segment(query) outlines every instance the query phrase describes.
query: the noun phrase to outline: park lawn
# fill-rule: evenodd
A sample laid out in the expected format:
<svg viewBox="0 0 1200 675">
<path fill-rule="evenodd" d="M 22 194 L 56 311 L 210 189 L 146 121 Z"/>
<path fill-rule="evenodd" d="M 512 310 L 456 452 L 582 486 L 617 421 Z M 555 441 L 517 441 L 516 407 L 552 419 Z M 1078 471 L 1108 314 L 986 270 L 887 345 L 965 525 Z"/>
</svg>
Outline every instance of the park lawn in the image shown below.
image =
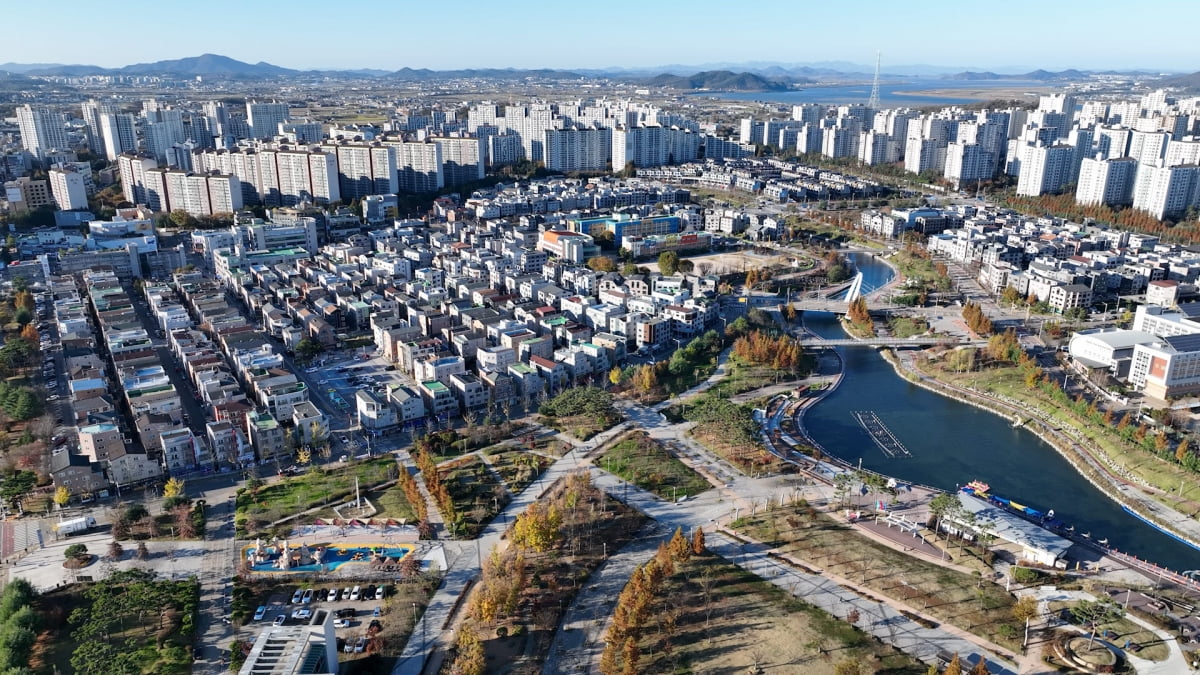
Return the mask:
<svg viewBox="0 0 1200 675">
<path fill-rule="evenodd" d="M 1127 639 L 1133 644 L 1141 645 L 1141 649 L 1133 654 L 1140 658 L 1155 661 L 1166 661 L 1169 657 L 1169 648 L 1157 634 L 1140 626 L 1123 616 L 1115 621 L 1098 625 L 1098 629 L 1101 634 L 1106 630 L 1112 630 L 1118 637 L 1105 640 L 1121 649 Z M 1050 614 L 1055 615 L 1065 609 L 1069 609 L 1075 606 L 1076 602 L 1072 601 L 1058 601 L 1046 603 Z M 1086 625 L 1082 627 L 1086 633 L 1090 629 Z"/>
<path fill-rule="evenodd" d="M 889 320 L 889 327 L 893 337 L 900 338 L 906 338 L 926 334 L 929 330 L 929 326 L 928 322 L 920 318 L 899 317 Z"/>
<path fill-rule="evenodd" d="M 1020 631 L 1010 613 L 1015 599 L 1001 587 L 976 575 L 971 575 L 910 556 L 863 536 L 850 527 L 829 516 L 811 509 L 802 503 L 763 511 L 733 523 L 733 528 L 782 552 L 813 563 L 837 575 L 920 609 L 935 617 L 1014 650 L 1020 649 Z"/>
<path fill-rule="evenodd" d="M 726 398 L 797 378 L 794 374 L 764 366 L 760 366 L 743 363 L 731 356 L 727 365 L 727 375 L 709 389 L 717 395 Z"/>
<path fill-rule="evenodd" d="M 473 455 L 438 467 L 438 473 L 453 502 L 455 512 L 463 518 L 463 529 L 459 534 L 464 538 L 474 538 L 512 498 L 503 485 L 480 457 Z"/>
<path fill-rule="evenodd" d="M 511 446 L 493 446 L 484 451 L 487 462 L 495 472 L 499 474 L 505 485 L 512 494 L 518 494 L 541 475 L 554 461 L 542 455 L 521 450 Z"/>
<path fill-rule="evenodd" d="M 1016 367 L 990 368 L 972 372 L 956 373 L 945 369 L 935 362 L 921 366 L 939 380 L 966 388 L 974 388 L 1000 397 L 1018 401 L 1027 406 L 1036 408 L 1062 428 L 1072 430 L 1118 465 L 1163 491 L 1163 494 L 1149 493 L 1152 498 L 1193 517 L 1200 514 L 1200 483 L 1195 474 L 1176 464 L 1163 460 L 1140 448 L 1131 446 L 1110 429 L 1082 419 L 1072 410 L 1048 399 L 1039 389 L 1026 387 L 1023 378 Z"/>
<path fill-rule="evenodd" d="M 926 668 L 911 657 L 876 640 L 850 624 L 713 555 L 701 555 L 681 563 L 656 596 L 639 645 L 641 656 L 638 663 L 639 672 L 654 673 L 714 672 L 741 673 L 756 663 L 765 672 L 800 672 L 820 675 L 837 673 L 836 664 L 849 660 L 868 666 L 869 672 L 896 675 L 920 675 Z M 677 613 L 669 652 L 664 647 L 667 637 L 654 617 Z"/>
<path fill-rule="evenodd" d="M 363 491 L 363 497 L 376 507 L 377 513 L 370 518 L 404 520 L 414 523 L 417 517 L 399 485 L 393 485 L 387 488 L 380 490 Z M 305 517 L 304 522 L 311 523 L 318 519 L 327 521 L 339 517 L 332 507 L 328 507 L 315 512 Z M 349 498 L 353 499 L 352 493 Z"/>
<path fill-rule="evenodd" d="M 396 478 L 398 470 L 395 458 L 388 456 L 312 469 L 298 476 L 290 477 L 254 489 L 244 488 L 238 491 L 236 518 L 238 538 L 247 538 L 259 533 L 272 523 L 316 507 L 334 504 L 353 494 L 357 477 L 360 489 L 367 489 Z"/>
<path fill-rule="evenodd" d="M 580 441 L 587 441 L 597 434 L 614 426 L 621 421 L 621 416 L 617 414 L 599 417 L 581 414 L 577 415 L 558 417 L 539 416 L 539 422 L 547 426 L 567 434 Z"/>
<path fill-rule="evenodd" d="M 712 487 L 704 478 L 673 455 L 659 443 L 640 431 L 635 431 L 611 446 L 595 460 L 597 465 L 665 499 L 675 499 L 694 496 Z"/>
</svg>

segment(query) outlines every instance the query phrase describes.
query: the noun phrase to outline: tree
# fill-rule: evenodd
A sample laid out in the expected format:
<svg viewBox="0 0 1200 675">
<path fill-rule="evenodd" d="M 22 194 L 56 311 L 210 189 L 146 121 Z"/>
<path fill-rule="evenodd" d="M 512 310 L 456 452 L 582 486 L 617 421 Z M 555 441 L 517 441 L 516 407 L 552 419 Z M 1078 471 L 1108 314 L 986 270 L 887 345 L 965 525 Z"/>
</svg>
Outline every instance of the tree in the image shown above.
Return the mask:
<svg viewBox="0 0 1200 675">
<path fill-rule="evenodd" d="M 691 547 L 693 555 L 701 555 L 705 553 L 706 549 L 705 537 L 701 527 L 697 527 L 693 534 Z"/>
<path fill-rule="evenodd" d="M 80 543 L 76 543 L 69 546 L 65 549 L 64 554 L 65 558 L 69 560 L 73 559 L 77 560 L 85 558 L 88 554 L 88 550 L 86 545 Z"/>
<path fill-rule="evenodd" d="M 36 327 L 32 323 L 27 323 L 20 331 L 20 337 L 32 345 L 35 345 L 39 343 L 40 337 Z"/>
<path fill-rule="evenodd" d="M 615 272 L 617 268 L 616 262 L 610 257 L 601 255 L 588 259 L 586 264 L 588 268 L 598 272 L 604 273 Z"/>
<path fill-rule="evenodd" d="M 1186 461 L 1190 452 L 1189 442 L 1187 438 L 1183 438 L 1177 446 L 1175 453 L 1175 457 L 1176 461 L 1182 464 Z"/>
<path fill-rule="evenodd" d="M 661 273 L 666 276 L 674 275 L 678 271 L 679 265 L 679 256 L 677 252 L 673 251 L 665 251 L 658 256 L 658 266 Z"/>
<path fill-rule="evenodd" d="M 1114 621 L 1123 615 L 1122 608 L 1110 598 L 1105 597 L 1094 601 L 1083 600 L 1079 602 L 1071 610 L 1072 618 L 1079 623 L 1089 625 L 1091 634 L 1088 644 L 1089 649 L 1093 646 L 1098 626 L 1107 623 Z"/>
<path fill-rule="evenodd" d="M 55 503 L 60 509 L 66 506 L 70 502 L 71 493 L 69 489 L 64 486 L 58 486 L 55 491 L 53 498 Z"/>
<path fill-rule="evenodd" d="M 295 353 L 299 356 L 306 362 L 310 361 L 317 354 L 323 351 L 324 346 L 320 343 L 307 337 L 300 340 L 295 347 Z"/>
<path fill-rule="evenodd" d="M 1028 632 L 1029 622 L 1039 615 L 1037 599 L 1031 595 L 1026 595 L 1019 598 L 1017 602 L 1013 605 L 1012 612 L 1013 618 L 1025 626 L 1025 638 L 1023 642 L 1023 648 L 1028 639 Z"/>
<path fill-rule="evenodd" d="M 941 493 L 932 499 L 929 507 L 931 512 L 937 519 L 937 526 L 934 534 L 941 530 L 941 523 L 948 518 L 953 518 L 961 514 L 963 508 L 958 496 L 956 493 Z"/>
<path fill-rule="evenodd" d="M 457 642 L 458 654 L 450 671 L 451 675 L 483 675 L 486 671 L 486 660 L 483 646 L 472 625 L 465 625 L 459 631 Z"/>
<path fill-rule="evenodd" d="M 962 675 L 962 668 L 960 659 L 958 653 L 954 653 L 951 659 L 943 673 L 943 675 Z"/>
<path fill-rule="evenodd" d="M 609 381 L 614 387 L 620 383 L 622 374 L 620 367 L 614 366 L 609 372 L 608 377 Z"/>
<path fill-rule="evenodd" d="M 31 322 L 33 318 L 33 313 L 29 310 L 22 307 L 17 310 L 14 315 L 14 319 L 19 325 L 24 326 Z"/>
<path fill-rule="evenodd" d="M 147 547 L 144 541 L 139 541 L 137 547 L 135 555 L 138 560 L 145 560 L 149 558 L 149 552 Z"/>
<path fill-rule="evenodd" d="M 169 478 L 164 485 L 162 493 L 163 498 L 166 499 L 183 495 L 184 489 L 184 481 L 176 477 Z"/>
<path fill-rule="evenodd" d="M 107 557 L 111 560 L 120 560 L 124 553 L 123 546 L 115 539 L 108 545 Z"/>
</svg>

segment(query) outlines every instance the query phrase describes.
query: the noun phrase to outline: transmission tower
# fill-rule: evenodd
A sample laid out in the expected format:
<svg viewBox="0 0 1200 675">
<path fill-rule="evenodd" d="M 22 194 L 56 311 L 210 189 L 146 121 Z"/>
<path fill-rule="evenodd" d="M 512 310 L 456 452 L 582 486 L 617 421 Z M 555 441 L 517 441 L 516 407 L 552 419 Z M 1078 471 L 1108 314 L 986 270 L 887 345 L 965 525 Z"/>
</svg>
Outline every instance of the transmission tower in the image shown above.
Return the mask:
<svg viewBox="0 0 1200 675">
<path fill-rule="evenodd" d="M 870 97 L 867 103 L 867 108 L 874 110 L 880 109 L 880 94 L 879 90 L 880 80 L 880 52 L 877 50 L 877 57 L 873 83 Z"/>
</svg>

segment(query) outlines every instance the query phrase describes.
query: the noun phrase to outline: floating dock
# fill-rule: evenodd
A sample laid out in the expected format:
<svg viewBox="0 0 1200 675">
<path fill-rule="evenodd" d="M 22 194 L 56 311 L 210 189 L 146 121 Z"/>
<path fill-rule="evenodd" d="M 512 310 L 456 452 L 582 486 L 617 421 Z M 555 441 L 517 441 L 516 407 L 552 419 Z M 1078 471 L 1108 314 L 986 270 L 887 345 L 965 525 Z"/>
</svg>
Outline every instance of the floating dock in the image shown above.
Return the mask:
<svg viewBox="0 0 1200 675">
<path fill-rule="evenodd" d="M 882 422 L 874 411 L 855 411 L 851 413 L 885 455 L 890 458 L 911 458 L 912 454 L 907 449 Z"/>
</svg>

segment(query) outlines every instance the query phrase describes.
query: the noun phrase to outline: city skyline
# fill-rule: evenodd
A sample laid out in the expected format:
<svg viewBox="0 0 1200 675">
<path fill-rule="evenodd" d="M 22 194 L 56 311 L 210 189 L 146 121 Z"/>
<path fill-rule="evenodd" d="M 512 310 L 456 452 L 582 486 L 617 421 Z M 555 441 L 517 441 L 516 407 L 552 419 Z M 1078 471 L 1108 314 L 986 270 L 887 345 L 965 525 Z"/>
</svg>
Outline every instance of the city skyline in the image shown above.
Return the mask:
<svg viewBox="0 0 1200 675">
<path fill-rule="evenodd" d="M 954 3 L 936 0 L 897 12 L 895 5 L 867 1 L 854 16 L 831 4 L 798 8 L 777 0 L 761 2 L 751 12 L 706 0 L 690 3 L 686 13 L 673 6 L 615 0 L 600 10 L 566 5 L 549 12 L 535 3 L 519 2 L 498 12 L 493 5 L 469 1 L 457 6 L 455 18 L 426 6 L 414 6 L 396 14 L 393 6 L 370 0 L 352 17 L 315 22 L 311 29 L 288 18 L 324 16 L 330 8 L 313 0 L 297 0 L 284 17 L 271 4 L 212 0 L 203 14 L 144 0 L 130 0 L 124 13 L 92 15 L 87 23 L 99 35 L 120 36 L 129 30 L 127 16 L 149 17 L 155 28 L 121 40 L 121 49 L 98 50 L 93 40 L 56 41 L 52 48 L 36 40 L 36 30 L 11 33 L 8 49 L 0 51 L 0 63 L 56 63 L 113 67 L 214 53 L 251 63 L 262 61 L 286 68 L 309 70 L 429 68 L 435 70 L 490 67 L 583 69 L 648 68 L 671 65 L 767 62 L 794 64 L 842 61 L 860 65 L 872 63 L 876 49 L 883 50 L 883 66 L 914 64 L 1011 72 L 1032 69 L 1150 70 L 1193 72 L 1200 52 L 1188 35 L 1188 22 L 1163 22 L 1161 16 L 1184 15 L 1190 7 L 1181 0 L 1167 0 L 1156 12 L 1141 14 L 1076 1 L 1046 5 L 1022 0 L 987 18 L 987 41 Z M 1152 54 L 1136 40 L 1098 40 L 1093 36 L 1109 34 L 1115 25 L 1133 36 L 1152 27 L 1157 36 Z M 45 9 L 21 4 L 5 10 L 11 25 L 36 25 Z M 394 13 L 395 41 L 362 39 L 368 32 L 385 31 Z M 275 30 L 254 33 L 232 30 L 231 17 L 246 26 L 276 26 Z M 297 39 L 337 45 L 336 49 L 297 49 Z M 66 0 L 64 12 L 88 9 L 80 0 Z M 592 47 L 580 48 L 580 32 L 570 27 L 585 27 Z M 927 39 L 930 30 L 937 30 L 937 40 Z"/>
</svg>

